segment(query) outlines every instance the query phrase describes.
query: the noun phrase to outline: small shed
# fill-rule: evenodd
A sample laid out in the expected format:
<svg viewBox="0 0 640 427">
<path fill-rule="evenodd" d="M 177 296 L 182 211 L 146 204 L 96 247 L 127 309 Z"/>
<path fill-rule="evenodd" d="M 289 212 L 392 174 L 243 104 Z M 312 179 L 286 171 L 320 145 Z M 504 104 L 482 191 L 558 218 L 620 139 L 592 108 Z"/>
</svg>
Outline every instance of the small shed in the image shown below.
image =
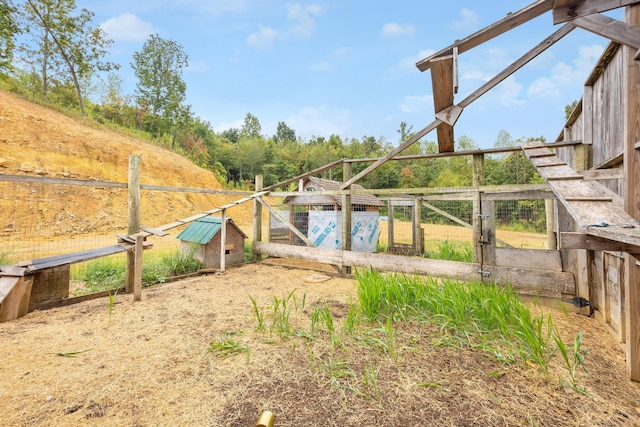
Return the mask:
<svg viewBox="0 0 640 427">
<path fill-rule="evenodd" d="M 316 247 L 328 249 L 342 249 L 342 222 L 341 218 L 342 204 L 341 196 L 332 195 L 318 196 L 318 192 L 340 190 L 341 183 L 336 181 L 313 177 L 309 177 L 303 180 L 300 195 L 286 197 L 284 203 L 289 206 L 290 222 L 310 239 Z M 355 251 L 372 253 L 376 251 L 379 234 L 379 209 L 385 204 L 373 195 L 359 194 L 351 197 L 352 224 L 351 237 L 351 249 Z M 291 233 L 290 244 L 304 245 L 303 241 Z M 365 187 L 354 184 L 350 187 L 354 190 L 361 190 Z M 317 192 L 313 197 L 309 192 Z"/>
<path fill-rule="evenodd" d="M 203 263 L 205 268 L 220 268 L 221 252 L 221 240 L 222 219 L 219 217 L 213 217 L 209 216 L 197 220 L 193 222 L 180 233 L 177 237 L 181 242 L 181 253 L 186 254 L 193 253 L 196 259 Z M 244 241 L 248 236 L 234 223 L 232 219 L 228 218 L 226 224 L 225 266 L 238 265 L 244 263 Z"/>
</svg>

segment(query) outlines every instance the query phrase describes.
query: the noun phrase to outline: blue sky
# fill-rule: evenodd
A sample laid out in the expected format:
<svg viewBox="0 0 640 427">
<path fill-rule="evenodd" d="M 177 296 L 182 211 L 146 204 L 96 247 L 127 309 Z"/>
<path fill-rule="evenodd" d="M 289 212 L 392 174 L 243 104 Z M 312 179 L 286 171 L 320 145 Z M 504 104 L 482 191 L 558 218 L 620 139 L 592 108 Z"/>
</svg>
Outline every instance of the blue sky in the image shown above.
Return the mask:
<svg viewBox="0 0 640 427">
<path fill-rule="evenodd" d="M 416 132 L 431 122 L 434 115 L 430 71 L 422 73 L 415 66 L 415 62 L 531 3 L 523 0 L 489 1 L 451 0 L 447 2 L 427 2 L 423 0 L 369 1 L 320 0 L 312 2 L 284 2 L 273 0 L 158 0 L 142 2 L 119 0 L 101 1 L 77 0 L 77 6 L 87 8 L 96 14 L 94 23 L 102 26 L 114 41 L 111 60 L 121 63 L 126 92 L 134 93 L 135 81 L 129 63 L 151 33 L 176 41 L 189 56 L 189 68 L 183 73 L 187 86 L 187 101 L 196 115 L 210 122 L 216 131 L 241 126 L 246 113 L 254 114 L 261 121 L 263 134 L 272 136 L 279 121 L 284 121 L 302 137 L 338 135 L 344 138 L 383 137 L 397 146 L 399 123 L 405 120 Z M 466 109 L 456 125 L 456 139 L 465 134 L 483 148 L 492 147 L 499 131 L 506 130 L 515 138 L 541 135 L 553 142 L 564 125 L 564 106 L 582 95 L 583 82 L 609 41 L 578 28 L 553 47 Z M 549 12 L 526 24 L 459 56 L 458 102 L 557 29 Z M 426 136 L 427 141 L 437 139 L 434 131 Z"/>
</svg>

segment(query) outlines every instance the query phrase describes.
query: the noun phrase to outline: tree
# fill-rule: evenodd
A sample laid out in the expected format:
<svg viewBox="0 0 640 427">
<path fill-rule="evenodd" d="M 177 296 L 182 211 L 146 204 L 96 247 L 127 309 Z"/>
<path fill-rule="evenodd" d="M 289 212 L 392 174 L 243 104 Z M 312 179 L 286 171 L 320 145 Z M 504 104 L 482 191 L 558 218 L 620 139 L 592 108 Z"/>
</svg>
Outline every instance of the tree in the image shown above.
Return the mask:
<svg viewBox="0 0 640 427">
<path fill-rule="evenodd" d="M 181 107 L 186 95 L 186 84 L 182 77 L 182 70 L 188 66 L 188 57 L 181 46 L 173 40 L 164 40 L 156 34 L 151 36 L 144 44 L 141 51 L 134 53 L 132 67 L 137 80 L 135 96 L 138 105 L 150 112 L 152 116 L 161 118 L 171 124 L 177 120 L 182 111 Z M 151 131 L 156 134 L 160 131 L 156 128 Z"/>
<path fill-rule="evenodd" d="M 250 113 L 247 113 L 243 125 L 240 130 L 240 137 L 242 138 L 257 139 L 262 137 L 261 132 L 262 128 L 258 118 Z"/>
<path fill-rule="evenodd" d="M 578 102 L 579 101 L 575 100 L 570 104 L 566 105 L 564 110 L 565 114 L 565 120 L 568 120 L 569 118 L 572 114 L 574 110 L 578 103 Z"/>
<path fill-rule="evenodd" d="M 278 122 L 276 133 L 273 138 L 274 142 L 277 144 L 285 142 L 296 142 L 296 135 L 295 130 L 289 127 L 286 123 L 281 121 L 282 122 Z"/>
<path fill-rule="evenodd" d="M 10 0 L 0 0 L 0 72 L 10 70 L 13 58 L 13 53 L 15 45 L 15 36 L 19 31 L 15 17 L 16 9 Z"/>
<path fill-rule="evenodd" d="M 84 101 L 80 82 L 83 78 L 87 78 L 97 71 L 108 71 L 119 68 L 117 64 L 102 61 L 113 41 L 107 37 L 105 32 L 99 27 L 90 27 L 94 14 L 86 9 L 82 9 L 78 16 L 71 15 L 76 10 L 75 0 L 26 0 L 24 7 L 26 19 L 33 25 L 41 29 L 41 42 L 39 47 L 44 59 L 42 70 L 47 71 L 50 64 L 64 63 L 69 77 L 75 87 L 82 115 L 86 116 Z M 46 81 L 42 81 L 45 97 L 46 95 Z M 56 62 L 56 58 L 62 59 Z"/>
</svg>

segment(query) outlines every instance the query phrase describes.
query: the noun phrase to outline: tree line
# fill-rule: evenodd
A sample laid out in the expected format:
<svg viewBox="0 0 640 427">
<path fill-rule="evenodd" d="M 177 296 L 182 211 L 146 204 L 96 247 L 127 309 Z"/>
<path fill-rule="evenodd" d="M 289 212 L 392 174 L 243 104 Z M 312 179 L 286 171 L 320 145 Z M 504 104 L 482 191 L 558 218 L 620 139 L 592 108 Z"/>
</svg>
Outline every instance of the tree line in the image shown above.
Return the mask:
<svg viewBox="0 0 640 427">
<path fill-rule="evenodd" d="M 122 128 L 182 154 L 198 165 L 214 172 L 226 187 L 250 189 L 256 174 L 263 175 L 265 185 L 273 184 L 343 158 L 354 159 L 380 157 L 412 136 L 412 128 L 404 122 L 399 123 L 398 140 L 391 142 L 381 137 L 344 138 L 338 135 L 314 136 L 306 140 L 296 136 L 296 131 L 284 122 L 279 122 L 274 135 L 264 135 L 259 119 L 251 113 L 247 114 L 241 127 L 215 132 L 211 123 L 197 116 L 186 102 L 186 84 L 181 74 L 188 65 L 189 59 L 181 44 L 152 34 L 139 51 L 133 54 L 131 66 L 137 79 L 135 93 L 123 94 L 123 80 L 117 73 L 121 64 L 104 61 L 113 42 L 101 28 L 93 23 L 94 13 L 86 9 L 78 10 L 74 0 L 0 0 L 0 82 L 5 88 L 58 108 L 74 111 L 93 120 Z M 464 157 L 388 162 L 361 180 L 360 184 L 370 188 L 422 187 L 436 186 L 441 187 L 471 185 L 471 157 Z M 488 157 L 485 166 L 487 184 L 526 183 L 540 181 L 535 170 L 521 153 L 516 152 L 506 155 Z M 403 154 L 437 153 L 437 144 L 432 141 L 420 141 L 407 149 Z M 523 139 L 514 139 L 504 130 L 497 135 L 494 145 L 500 147 L 518 145 Z M 457 151 L 479 148 L 470 137 L 462 136 L 457 140 Z M 338 168 L 324 173 L 326 178 L 342 181 L 342 169 Z M 353 174 L 365 169 L 368 163 L 354 163 Z"/>
</svg>

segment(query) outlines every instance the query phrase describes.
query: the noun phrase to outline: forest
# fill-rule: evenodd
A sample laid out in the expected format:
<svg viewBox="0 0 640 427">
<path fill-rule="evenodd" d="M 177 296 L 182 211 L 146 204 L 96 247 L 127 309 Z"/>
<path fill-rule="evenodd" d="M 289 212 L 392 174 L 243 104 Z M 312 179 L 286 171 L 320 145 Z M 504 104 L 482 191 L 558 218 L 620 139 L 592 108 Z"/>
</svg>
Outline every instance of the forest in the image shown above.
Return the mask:
<svg viewBox="0 0 640 427">
<path fill-rule="evenodd" d="M 365 134 L 360 138 L 345 138 L 338 135 L 320 135 L 305 139 L 297 136 L 295 131 L 283 121 L 279 122 L 274 136 L 263 134 L 259 118 L 248 112 L 241 127 L 216 132 L 209 121 L 202 119 L 193 111 L 186 98 L 187 85 L 181 75 L 189 63 L 188 53 L 175 41 L 151 34 L 140 51 L 133 55 L 131 64 L 137 80 L 134 94 L 124 93 L 122 77 L 117 73 L 121 65 L 104 61 L 113 42 L 103 30 L 93 22 L 94 13 L 89 10 L 77 8 L 74 0 L 26 0 L 22 2 L 0 0 L 0 87 L 56 109 L 129 133 L 181 154 L 199 166 L 213 171 L 225 187 L 251 190 L 256 174 L 263 175 L 265 185 L 273 184 L 343 158 L 355 159 L 380 157 L 411 137 L 413 128 L 405 122 L 399 122 L 396 141 Z M 471 186 L 471 158 L 467 156 L 447 158 L 389 162 L 362 179 L 359 183 L 368 188 L 428 187 Z M 486 157 L 485 164 L 486 184 L 508 184 L 542 182 L 535 170 L 520 152 Z M 542 138 L 533 136 L 514 138 L 504 129 L 496 135 L 494 147 L 517 146 L 523 141 Z M 424 140 L 410 147 L 401 154 L 436 153 L 438 145 L 433 141 Z M 456 151 L 473 150 L 479 148 L 470 136 L 462 135 L 456 141 Z M 326 178 L 340 181 L 342 172 L 339 168 L 325 172 Z M 353 174 L 358 173 L 369 164 L 354 163 Z"/>
</svg>

